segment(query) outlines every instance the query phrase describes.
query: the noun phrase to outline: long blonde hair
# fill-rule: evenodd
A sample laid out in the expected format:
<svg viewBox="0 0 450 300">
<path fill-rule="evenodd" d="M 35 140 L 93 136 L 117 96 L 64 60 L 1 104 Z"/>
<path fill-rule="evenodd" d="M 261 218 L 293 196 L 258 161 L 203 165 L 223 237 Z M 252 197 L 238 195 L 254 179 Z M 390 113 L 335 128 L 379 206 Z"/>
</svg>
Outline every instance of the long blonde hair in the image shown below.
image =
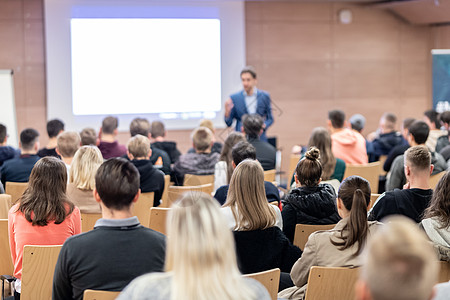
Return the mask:
<svg viewBox="0 0 450 300">
<path fill-rule="evenodd" d="M 276 219 L 275 211 L 269 207 L 266 196 L 264 184 L 264 172 L 259 162 L 255 160 L 247 159 L 239 163 L 232 175 L 230 183 L 226 202 L 223 207 L 230 207 L 235 218 L 236 222 L 235 230 L 249 231 L 253 230 L 270 228 L 275 225 Z"/>
<path fill-rule="evenodd" d="M 257 296 L 245 283 L 238 269 L 233 237 L 220 210 L 218 202 L 206 194 L 194 192 L 184 194 L 180 200 L 173 204 L 167 219 L 168 238 L 165 270 L 173 272 L 173 278 L 171 294 L 171 299 L 203 300 L 216 299 L 253 299 Z"/>
<path fill-rule="evenodd" d="M 103 158 L 101 153 L 99 149 L 95 146 L 88 145 L 90 146 L 82 146 L 75 154 L 71 166 L 69 173 L 69 183 L 73 183 L 78 189 L 85 190 L 93 190 L 95 186 L 95 175 L 98 169 L 103 162 Z"/>
</svg>

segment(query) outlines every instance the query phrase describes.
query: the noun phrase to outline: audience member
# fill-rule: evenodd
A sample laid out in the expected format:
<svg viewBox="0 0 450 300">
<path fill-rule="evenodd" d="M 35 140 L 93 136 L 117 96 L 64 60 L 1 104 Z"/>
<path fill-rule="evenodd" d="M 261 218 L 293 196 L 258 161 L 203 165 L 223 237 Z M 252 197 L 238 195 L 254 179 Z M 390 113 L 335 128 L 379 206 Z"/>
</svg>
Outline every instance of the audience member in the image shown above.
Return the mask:
<svg viewBox="0 0 450 300">
<path fill-rule="evenodd" d="M 272 145 L 267 142 L 260 139 L 260 136 L 263 132 L 263 128 L 264 122 L 261 116 L 254 114 L 252 115 L 244 115 L 242 118 L 243 128 L 243 132 L 246 136 L 248 142 L 254 146 L 256 150 L 256 155 L 257 159 L 261 164 L 264 170 L 271 170 L 275 169 L 276 165 L 276 149 Z"/>
<path fill-rule="evenodd" d="M 440 114 L 440 120 L 442 124 L 442 125 L 447 133 L 447 135 L 444 134 L 437 139 L 436 148 L 436 152 L 441 152 L 441 150 L 450 144 L 449 140 L 450 136 L 450 111 L 446 111 Z"/>
<path fill-rule="evenodd" d="M 85 128 L 80 132 L 81 144 L 80 146 L 90 145 L 97 146 L 98 142 L 98 138 L 95 129 L 91 128 Z"/>
<path fill-rule="evenodd" d="M 72 163 L 73 158 L 80 145 L 81 140 L 80 135 L 76 132 L 64 132 L 59 134 L 57 138 L 57 142 L 56 151 L 57 153 L 65 164 L 67 169 L 68 175 L 69 173 L 70 167 Z"/>
<path fill-rule="evenodd" d="M 231 178 L 232 173 L 234 169 L 232 163 L 232 149 L 238 142 L 245 141 L 245 137 L 239 132 L 231 132 L 225 141 L 220 157 L 219 162 L 217 162 L 215 166 L 214 179 L 214 192 L 219 188 L 224 185 L 228 185 Z"/>
<path fill-rule="evenodd" d="M 319 159 L 320 151 L 313 146 L 297 164 L 295 178 L 296 188 L 292 190 L 287 196 L 285 204 L 282 211 L 283 223 L 283 231 L 288 239 L 293 242 L 296 224 L 310 224 L 314 225 L 331 224 L 336 224 L 340 219 L 339 215 L 336 208 L 336 195 L 333 187 L 329 184 L 320 184 L 323 169 Z"/>
<path fill-rule="evenodd" d="M 222 150 L 223 146 L 222 144 L 216 141 L 215 134 L 216 131 L 214 125 L 212 121 L 208 119 L 204 119 L 200 122 L 199 127 L 205 127 L 209 129 L 210 129 L 213 134 L 213 144 L 211 150 L 211 152 L 216 152 L 220 154 Z M 194 148 L 190 148 L 188 151 L 188 153 L 195 153 L 195 149 Z"/>
<path fill-rule="evenodd" d="M 164 151 L 158 148 L 151 144 L 150 147 L 152 151 L 150 158 L 154 168 L 161 170 L 165 175 L 170 175 L 171 170 L 170 165 L 171 167 L 171 161 L 169 155 Z M 143 118 L 134 118 L 130 124 L 130 132 L 131 138 L 139 134 L 150 139 L 150 132 L 151 124 L 147 119 Z"/>
<path fill-rule="evenodd" d="M 404 172 L 406 176 L 407 182 L 402 190 L 396 189 L 384 193 L 377 199 L 369 213 L 369 220 L 380 220 L 389 215 L 398 214 L 406 216 L 419 224 L 424 211 L 428 206 L 433 192 L 429 184 L 429 178 L 433 168 L 431 161 L 431 155 L 426 146 L 413 146 L 405 152 L 404 167 Z"/>
<path fill-rule="evenodd" d="M 363 136 L 355 130 L 344 128 L 345 122 L 345 113 L 340 110 L 331 110 L 328 115 L 328 127 L 331 133 L 332 149 L 334 156 L 343 160 L 348 164 L 364 164 L 368 163 L 368 159 L 366 149 L 366 142 Z"/>
<path fill-rule="evenodd" d="M 165 141 L 166 133 L 164 124 L 160 121 L 153 121 L 151 125 L 150 130 L 151 143 L 154 147 L 164 151 L 169 155 L 171 163 L 173 164 L 178 161 L 181 154 L 181 152 L 177 149 L 176 142 L 172 141 Z"/>
<path fill-rule="evenodd" d="M 7 145 L 8 134 L 7 133 L 7 127 L 2 124 L 0 124 L 0 167 L 2 166 L 4 161 L 14 158 L 18 157 L 20 155 L 20 151 L 12 147 Z"/>
<path fill-rule="evenodd" d="M 424 112 L 423 121 L 429 126 L 430 130 L 430 132 L 428 138 L 426 142 L 426 146 L 431 150 L 429 151 L 436 151 L 436 147 L 438 138 L 442 136 L 448 135 L 448 132 L 440 129 L 441 126 L 439 118 L 439 115 L 435 110 L 431 109 Z"/>
<path fill-rule="evenodd" d="M 441 150 L 439 154 L 442 155 L 442 156 L 449 166 L 450 166 L 450 145 L 447 146 L 442 149 Z"/>
<path fill-rule="evenodd" d="M 69 173 L 69 183 L 67 187 L 67 193 L 69 200 L 77 206 L 82 213 L 101 213 L 101 209 L 99 204 L 95 199 L 93 193 L 95 186 L 95 175 L 98 169 L 103 162 L 103 158 L 99 149 L 93 145 L 86 146 L 83 146 L 75 153 Z"/>
<path fill-rule="evenodd" d="M 2 183 L 5 185 L 6 181 L 17 182 L 28 182 L 30 174 L 35 164 L 39 159 L 37 152 L 39 148 L 39 143 L 38 138 L 39 134 L 35 129 L 27 128 L 21 132 L 20 137 L 20 141 L 19 145 L 21 150 L 21 155 L 16 158 L 5 161 L 0 169 Z"/>
<path fill-rule="evenodd" d="M 397 118 L 394 114 L 390 113 L 384 113 L 380 120 L 378 130 L 367 138 L 367 150 L 369 158 L 369 162 L 379 161 L 380 156 L 384 156 L 388 155 L 391 150 L 398 145 L 402 144 L 403 139 L 400 133 L 396 131 L 396 124 Z"/>
<path fill-rule="evenodd" d="M 312 266 L 338 267 L 352 267 L 361 266 L 358 257 L 365 245 L 367 240 L 382 224 L 378 222 L 368 222 L 366 217 L 367 211 L 367 206 L 370 201 L 371 190 L 368 181 L 358 176 L 351 176 L 343 180 L 338 192 L 337 205 L 338 212 L 342 219 L 333 229 L 325 231 L 318 231 L 310 235 L 304 249 L 302 256 L 294 265 L 291 272 L 291 277 L 295 286 L 279 293 L 277 297 L 291 299 L 303 299 L 306 290 L 309 273 Z"/>
<path fill-rule="evenodd" d="M 438 265 L 436 261 L 436 257 L 431 248 L 427 243 L 423 233 L 408 219 L 401 217 L 391 217 L 387 219 L 387 224 L 375 233 L 368 243 L 367 247 L 362 256 L 363 263 L 359 273 L 359 280 L 356 285 L 356 300 L 428 300 L 432 298 L 433 292 L 433 285 L 437 282 L 438 276 Z"/>
<path fill-rule="evenodd" d="M 366 122 L 366 120 L 364 116 L 360 114 L 355 114 L 351 116 L 349 120 L 351 127 L 351 129 L 355 130 L 361 134 L 365 126 Z"/>
<path fill-rule="evenodd" d="M 10 248 L 14 267 L 14 275 L 17 279 L 15 283 L 15 299 L 19 299 L 21 291 L 22 259 L 25 245 L 60 245 L 69 237 L 81 233 L 81 222 L 80 211 L 68 200 L 66 195 L 67 173 L 64 163 L 55 157 L 45 157 L 38 161 L 31 172 L 30 179 L 28 186 L 18 203 L 11 208 L 8 215 L 9 239 Z"/>
<path fill-rule="evenodd" d="M 120 157 L 126 155 L 126 151 L 127 151 L 125 146 L 118 143 L 116 139 L 118 132 L 118 117 L 109 116 L 102 120 L 102 126 L 100 130 L 100 141 L 98 145 L 104 159 L 107 159 L 115 157 Z"/>
<path fill-rule="evenodd" d="M 54 119 L 47 122 L 47 131 L 49 139 L 47 146 L 41 149 L 37 152 L 38 157 L 52 156 L 60 158 L 56 151 L 57 141 L 57 136 L 64 131 L 64 124 L 61 120 L 57 119 Z"/>
<path fill-rule="evenodd" d="M 163 270 L 165 250 L 165 238 L 162 234 L 140 225 L 137 217 L 133 216 L 131 209 L 133 203 L 137 201 L 140 195 L 139 186 L 139 173 L 132 163 L 122 158 L 114 158 L 106 161 L 99 167 L 95 179 L 94 197 L 100 204 L 102 208 L 102 218 L 97 221 L 93 230 L 70 238 L 65 242 L 60 252 L 55 270 L 53 284 L 53 299 L 82 299 L 84 290 L 88 289 L 114 291 L 121 291 L 132 279 L 149 272 L 159 272 Z"/>
<path fill-rule="evenodd" d="M 249 143 L 245 141 L 241 141 L 234 146 L 231 151 L 231 165 L 234 170 L 239 163 L 246 159 L 256 160 L 256 151 L 254 147 Z M 264 180 L 264 186 L 266 198 L 269 203 L 275 202 L 275 201 L 279 203 L 280 199 L 279 192 L 277 188 L 270 182 Z M 229 188 L 229 184 L 219 187 L 215 193 L 214 198 L 218 200 L 222 206 L 226 201 Z"/>
<path fill-rule="evenodd" d="M 164 173 L 154 167 L 150 159 L 152 151 L 150 148 L 150 140 L 143 135 L 137 134 L 130 139 L 127 145 L 128 150 L 127 153 L 128 157 L 139 172 L 140 176 L 140 189 L 142 193 L 154 192 L 154 207 L 159 206 L 164 189 Z"/>
<path fill-rule="evenodd" d="M 119 296 L 116 300 L 162 300 L 171 299 L 204 300 L 215 299 L 232 300 L 237 299 L 248 300 L 269 300 L 270 296 L 265 288 L 257 281 L 242 277 L 237 267 L 237 263 L 232 236 L 226 225 L 225 219 L 220 213 L 218 204 L 207 195 L 200 193 L 186 193 L 180 200 L 173 205 L 167 220 L 168 240 L 165 273 L 156 273 L 144 275 L 132 281 Z"/>
<path fill-rule="evenodd" d="M 407 178 L 406 178 L 404 170 L 404 155 L 400 155 L 394 160 L 392 164 L 391 169 L 387 177 L 386 186 L 386 191 L 390 191 L 396 188 L 401 189 L 406 183 Z M 429 127 L 425 122 L 421 121 L 416 121 L 409 126 L 408 143 L 412 146 L 424 146 L 429 134 Z M 439 173 L 447 169 L 448 166 L 442 155 L 433 151 L 431 153 L 431 162 L 434 166 L 432 171 L 432 175 Z"/>
<path fill-rule="evenodd" d="M 401 144 L 394 147 L 389 153 L 387 157 L 383 166 L 384 171 L 389 172 L 391 168 L 393 162 L 396 157 L 400 155 L 403 155 L 404 153 L 410 146 L 408 142 L 409 128 L 410 127 L 412 123 L 414 123 L 415 119 L 411 118 L 407 118 L 403 120 L 402 125 L 401 134 L 402 132 L 402 142 Z"/>
</svg>

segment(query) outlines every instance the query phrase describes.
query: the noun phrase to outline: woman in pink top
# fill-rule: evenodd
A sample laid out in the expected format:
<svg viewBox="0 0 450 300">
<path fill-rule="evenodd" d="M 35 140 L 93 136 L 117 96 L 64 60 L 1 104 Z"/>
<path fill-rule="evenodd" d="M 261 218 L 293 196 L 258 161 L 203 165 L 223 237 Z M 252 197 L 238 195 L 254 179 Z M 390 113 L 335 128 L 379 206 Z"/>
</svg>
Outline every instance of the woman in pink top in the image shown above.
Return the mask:
<svg viewBox="0 0 450 300">
<path fill-rule="evenodd" d="M 12 258 L 14 266 L 14 275 L 17 279 L 16 286 L 15 300 L 20 297 L 21 286 L 22 264 L 23 251 L 25 245 L 60 245 L 64 243 L 67 238 L 81 232 L 81 220 L 80 211 L 68 200 L 66 195 L 67 173 L 65 165 L 61 160 L 53 157 L 44 157 L 36 163 L 31 173 L 28 186 L 18 203 L 11 208 L 8 215 L 9 239 Z"/>
</svg>

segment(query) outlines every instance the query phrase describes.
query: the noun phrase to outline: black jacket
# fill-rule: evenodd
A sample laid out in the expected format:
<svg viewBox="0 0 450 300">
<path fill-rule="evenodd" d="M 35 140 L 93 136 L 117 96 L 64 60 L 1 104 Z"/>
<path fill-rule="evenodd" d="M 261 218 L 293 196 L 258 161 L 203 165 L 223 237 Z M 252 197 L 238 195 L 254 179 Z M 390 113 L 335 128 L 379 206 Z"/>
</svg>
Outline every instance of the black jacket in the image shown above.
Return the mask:
<svg viewBox="0 0 450 300">
<path fill-rule="evenodd" d="M 369 157 L 369 162 L 373 162 L 378 161 L 381 155 L 388 155 L 391 150 L 398 145 L 402 144 L 404 140 L 401 134 L 397 132 L 391 132 L 389 133 L 382 134 L 372 142 L 368 144 L 367 150 Z"/>
<path fill-rule="evenodd" d="M 150 145 L 152 145 L 152 149 L 155 148 L 161 149 L 162 150 L 166 152 L 169 156 L 172 164 L 179 160 L 179 156 L 180 158 L 181 152 L 177 149 L 176 144 L 176 142 L 166 141 L 162 141 L 164 142 L 154 142 Z"/>
<path fill-rule="evenodd" d="M 292 242 L 294 238 L 296 224 L 324 225 L 329 224 L 336 224 L 341 219 L 337 212 L 336 203 L 336 195 L 333 187 L 328 184 L 321 184 L 316 187 L 301 187 L 293 189 L 288 195 L 282 211 L 283 223 L 283 230 L 289 240 Z"/>
<path fill-rule="evenodd" d="M 275 169 L 276 161 L 276 149 L 270 144 L 268 142 L 262 141 L 258 138 L 248 138 L 248 142 L 254 146 L 256 151 L 256 157 L 257 159 L 261 164 L 264 170 L 270 170 Z"/>
<path fill-rule="evenodd" d="M 132 160 L 133 165 L 137 168 L 140 174 L 140 188 L 142 193 L 154 192 L 154 207 L 158 206 L 164 190 L 164 173 L 154 168 L 150 160 Z"/>
</svg>

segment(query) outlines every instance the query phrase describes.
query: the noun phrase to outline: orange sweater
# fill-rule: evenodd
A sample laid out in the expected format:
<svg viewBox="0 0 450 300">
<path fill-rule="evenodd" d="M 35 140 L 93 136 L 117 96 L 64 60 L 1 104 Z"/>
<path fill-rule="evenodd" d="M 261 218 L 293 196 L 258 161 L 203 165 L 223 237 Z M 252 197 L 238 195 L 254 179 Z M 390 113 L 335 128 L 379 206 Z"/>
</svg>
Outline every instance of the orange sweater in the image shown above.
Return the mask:
<svg viewBox="0 0 450 300">
<path fill-rule="evenodd" d="M 31 222 L 28 222 L 22 212 L 17 211 L 19 204 L 15 204 L 10 210 L 8 216 L 9 240 L 12 258 L 14 266 L 14 276 L 21 280 L 23 251 L 25 245 L 62 245 L 68 237 L 81 233 L 81 217 L 79 209 L 75 206 L 72 213 L 60 224 L 55 224 L 53 221 L 49 222 L 47 226 L 32 226 Z"/>
<path fill-rule="evenodd" d="M 332 143 L 332 151 L 335 157 L 344 160 L 346 164 L 368 164 L 368 158 L 366 150 L 366 143 L 364 137 L 359 133 L 353 130 L 345 128 L 345 129 L 336 132 L 331 135 Z"/>
</svg>

